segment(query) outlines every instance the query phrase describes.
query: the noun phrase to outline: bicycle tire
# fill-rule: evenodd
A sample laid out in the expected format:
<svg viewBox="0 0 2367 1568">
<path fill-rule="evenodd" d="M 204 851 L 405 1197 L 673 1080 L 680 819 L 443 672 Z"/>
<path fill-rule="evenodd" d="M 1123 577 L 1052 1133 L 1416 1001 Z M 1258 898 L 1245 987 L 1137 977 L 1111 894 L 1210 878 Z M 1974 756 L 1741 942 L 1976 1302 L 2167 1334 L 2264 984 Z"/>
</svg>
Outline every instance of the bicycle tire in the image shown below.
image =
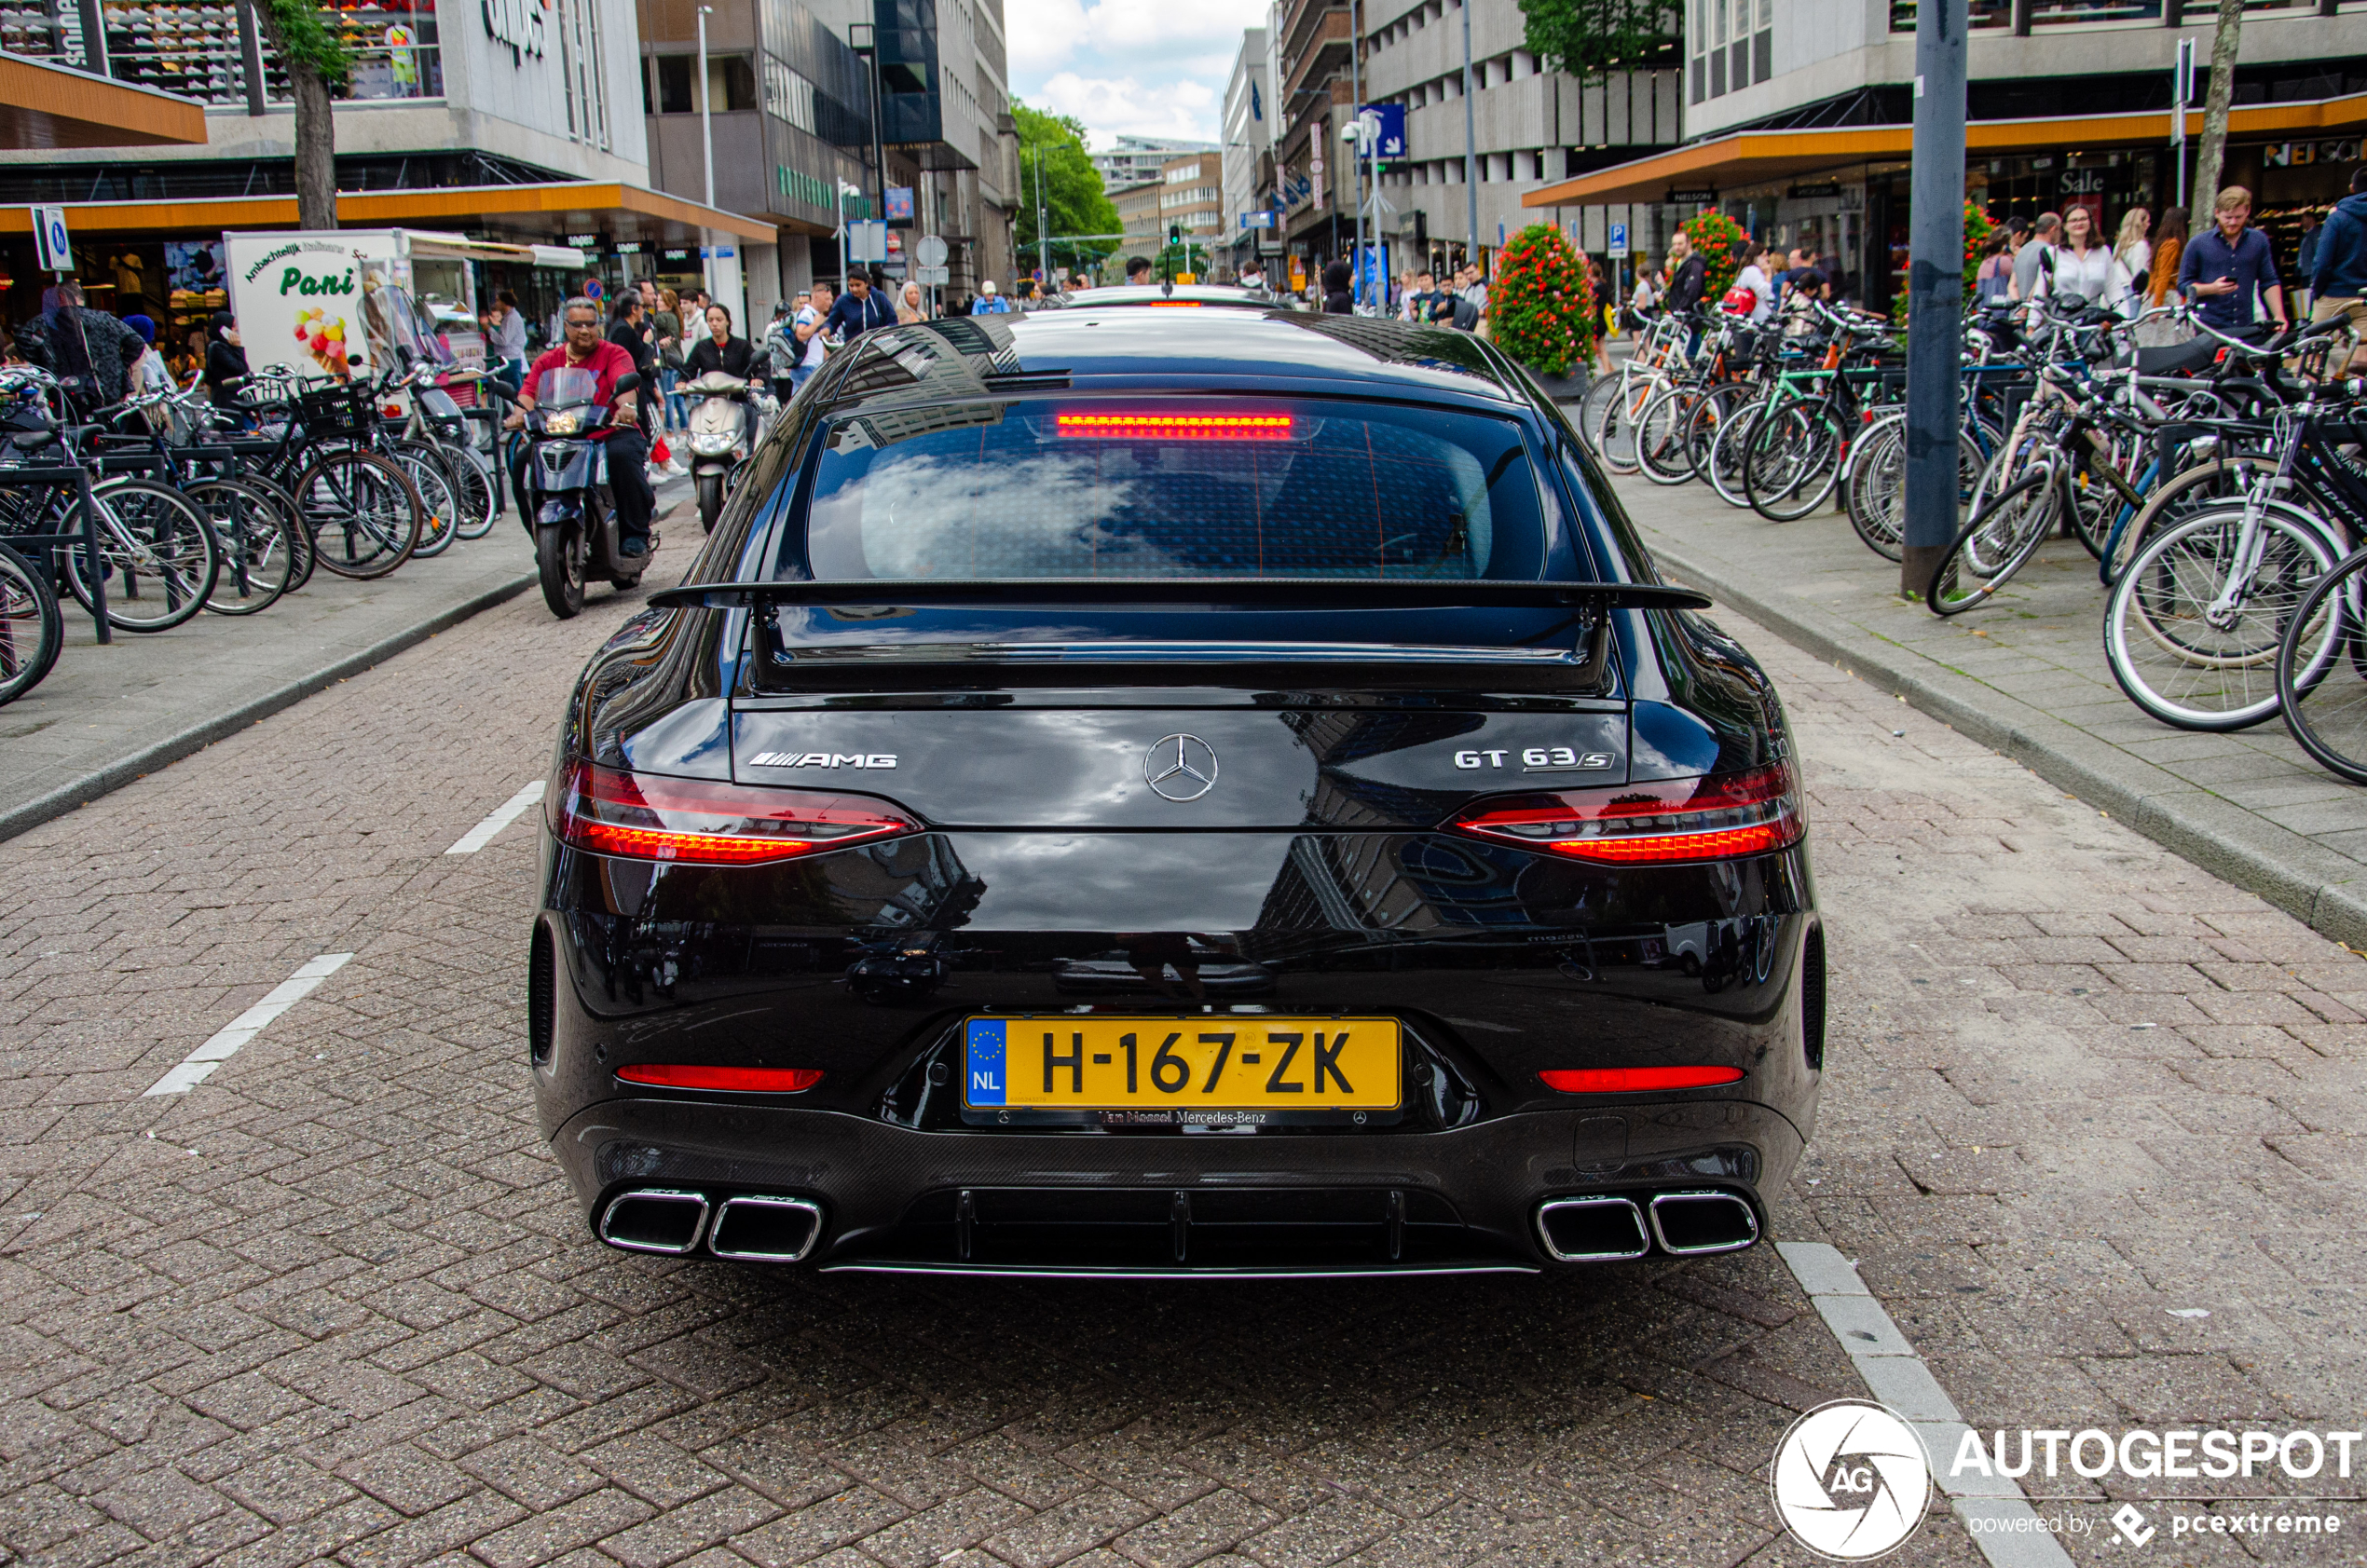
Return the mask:
<svg viewBox="0 0 2367 1568">
<path fill-rule="evenodd" d="M 463 541 L 480 539 L 490 533 L 498 520 L 499 491 L 491 464 L 485 457 L 469 447 L 448 443 L 443 444 L 447 463 L 460 487 L 464 518 L 457 532 Z"/>
<path fill-rule="evenodd" d="M 289 523 L 289 536 L 296 552 L 286 593 L 297 592 L 308 582 L 316 564 L 308 530 L 303 525 L 301 509 L 294 495 L 286 485 L 260 473 L 238 472 L 230 476 L 269 497 Z"/>
<path fill-rule="evenodd" d="M 1694 477 L 1692 452 L 1683 434 L 1701 394 L 1696 388 L 1671 386 L 1657 393 L 1636 419 L 1636 447 L 1639 471 L 1649 482 L 1664 486 L 1679 485 Z"/>
<path fill-rule="evenodd" d="M 112 628 L 144 634 L 176 628 L 199 613 L 212 592 L 220 566 L 220 546 L 208 518 L 175 490 L 148 481 L 122 477 L 93 487 L 92 496 L 106 521 L 98 530 L 101 575 L 105 587 L 106 619 Z M 56 554 L 70 593 L 87 609 L 95 605 L 80 542 L 59 546 Z M 79 531 L 79 499 L 70 508 L 68 531 Z"/>
<path fill-rule="evenodd" d="M 1772 522 L 1791 522 L 1809 516 L 1826 502 L 1839 480 L 1843 450 L 1841 435 L 1829 417 L 1819 417 L 1796 402 L 1784 408 L 1785 427 L 1772 429 L 1764 421 L 1752 447 L 1754 460 L 1764 446 L 1781 442 L 1786 449 L 1778 461 L 1764 465 L 1756 460 L 1745 463 L 1744 477 L 1753 510 Z"/>
<path fill-rule="evenodd" d="M 1743 472 L 1757 423 L 1769 404 L 1762 396 L 1733 409 L 1712 442 L 1704 473 L 1714 492 L 1731 508 L 1743 511 L 1750 510 Z"/>
<path fill-rule="evenodd" d="M 410 480 L 422 506 L 422 526 L 412 554 L 417 559 L 430 559 L 441 554 L 455 541 L 463 511 L 459 491 L 442 449 L 431 443 L 398 440 L 390 454 Z"/>
<path fill-rule="evenodd" d="M 287 592 L 294 574 L 297 547 L 294 520 L 267 492 L 239 481 L 211 478 L 184 483 L 180 492 L 207 514 L 214 528 L 225 561 L 204 607 L 211 613 L 237 616 L 253 615 L 271 606 Z"/>
<path fill-rule="evenodd" d="M 1600 461 L 1602 455 L 1594 441 L 1594 428 L 1605 405 L 1615 401 L 1628 378 L 1623 374 L 1600 377 L 1591 383 L 1572 412 L 1572 421 L 1592 456 Z"/>
<path fill-rule="evenodd" d="M 2100 560 L 2099 576 L 2107 586 L 2115 581 L 2139 551 L 2155 537 L 2205 511 L 2242 498 L 2245 471 L 2261 467 L 2258 460 L 2240 454 L 2233 458 L 2214 457 L 2179 471 L 2155 487 L 2143 508 L 2118 528 L 2118 538 L 2108 537 L 2106 555 Z"/>
<path fill-rule="evenodd" d="M 2323 533 L 2269 509 L 2259 519 L 2264 539 L 2259 578 L 2234 622 L 2223 627 L 2207 615 L 2225 581 L 2227 564 L 2239 537 L 2245 509 L 2239 504 L 2203 513 L 2157 536 L 2129 565 L 2109 596 L 2103 626 L 2104 653 L 2116 683 L 2141 711 L 2173 728 L 2210 732 L 2232 731 L 2261 723 L 2280 708 L 2276 673 L 2280 650 L 2311 585 L 2333 571 L 2338 553 Z"/>
<path fill-rule="evenodd" d="M 414 552 L 423 523 L 423 504 L 400 466 L 375 453 L 348 448 L 323 451 L 306 466 L 294 487 L 300 507 L 299 523 L 318 564 L 335 575 L 360 580 L 375 579 L 397 569 Z"/>
<path fill-rule="evenodd" d="M 2353 784 L 2367 784 L 2367 548 L 2352 552 L 2316 583 L 2296 608 L 2279 647 L 2276 674 L 2278 711 L 2292 738 L 2320 765 Z M 2305 657 L 2308 630 L 2320 614 L 2330 618 Z"/>
<path fill-rule="evenodd" d="M 1860 540 L 1880 556 L 1895 563 L 1903 558 L 1905 467 L 1905 418 L 1901 416 L 1884 419 L 1868 429 L 1858 440 L 1842 496 L 1843 509 Z"/>
<path fill-rule="evenodd" d="M 1635 420 L 1663 383 L 1659 377 L 1648 377 L 1628 386 L 1620 396 L 1604 406 L 1594 429 L 1594 442 L 1598 460 L 1612 472 L 1622 476 L 1635 474 L 1639 468 Z"/>
<path fill-rule="evenodd" d="M 1950 617 L 1978 607 L 2007 582 L 2034 553 L 2051 528 L 2052 508 L 2045 494 L 2053 478 L 2050 470 L 2026 474 L 1974 511 L 1926 587 L 1926 605 L 1935 615 Z M 1993 547 L 1985 552 L 1978 547 L 1985 542 Z"/>
<path fill-rule="evenodd" d="M 14 550 L 0 542 L 0 706 L 5 706 L 38 685 L 55 664 L 63 642 L 63 615 L 44 574 Z"/>
</svg>

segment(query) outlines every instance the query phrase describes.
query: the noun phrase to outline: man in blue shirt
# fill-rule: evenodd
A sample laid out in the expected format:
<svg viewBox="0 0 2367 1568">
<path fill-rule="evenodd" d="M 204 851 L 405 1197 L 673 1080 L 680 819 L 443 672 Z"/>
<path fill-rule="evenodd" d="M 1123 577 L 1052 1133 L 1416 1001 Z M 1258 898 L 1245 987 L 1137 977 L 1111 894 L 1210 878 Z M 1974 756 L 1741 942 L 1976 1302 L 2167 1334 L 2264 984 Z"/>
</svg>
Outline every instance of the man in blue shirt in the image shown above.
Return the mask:
<svg viewBox="0 0 2367 1568">
<path fill-rule="evenodd" d="M 998 294 L 995 283 L 992 280 L 981 282 L 979 296 L 971 307 L 971 315 L 1002 314 L 1010 312 L 1010 303 Z"/>
<path fill-rule="evenodd" d="M 2246 187 L 2230 185 L 2219 192 L 2214 204 L 2215 231 L 2196 238 L 2183 249 L 2178 283 L 2188 297 L 2198 302 L 2197 316 L 2205 324 L 2231 335 L 2256 335 L 2253 296 L 2256 291 L 2278 331 L 2287 326 L 2283 293 L 2269 241 L 2264 233 L 2247 228 L 2251 204 L 2251 193 Z"/>
<path fill-rule="evenodd" d="M 2367 368 L 2367 162 L 2356 168 L 2349 183 L 2349 194 L 2335 205 L 2319 234 L 2311 288 L 2313 322 L 2342 317 L 2348 320 L 2357 348 L 2348 366 L 2351 375 Z"/>
<path fill-rule="evenodd" d="M 851 342 L 864 332 L 895 324 L 896 317 L 893 306 L 885 297 L 873 292 L 866 275 L 859 270 L 850 272 L 845 292 L 832 305 L 826 320 L 826 333 L 834 332 L 845 342 Z"/>
</svg>

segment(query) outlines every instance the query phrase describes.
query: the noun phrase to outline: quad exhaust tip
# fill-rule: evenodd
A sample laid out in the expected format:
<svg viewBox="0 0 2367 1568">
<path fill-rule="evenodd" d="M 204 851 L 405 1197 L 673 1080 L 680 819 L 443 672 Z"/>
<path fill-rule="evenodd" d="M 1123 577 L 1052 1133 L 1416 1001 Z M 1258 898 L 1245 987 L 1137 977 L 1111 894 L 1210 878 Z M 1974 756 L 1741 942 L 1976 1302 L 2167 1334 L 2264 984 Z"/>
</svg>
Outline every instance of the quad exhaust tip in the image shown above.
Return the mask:
<svg viewBox="0 0 2367 1568">
<path fill-rule="evenodd" d="M 615 1196 L 601 1212 L 596 1232 L 603 1242 L 623 1249 L 669 1256 L 685 1256 L 698 1249 L 703 1240 L 712 1256 L 733 1261 L 795 1262 L 806 1258 L 822 1233 L 823 1213 L 818 1205 L 805 1199 L 769 1195 L 736 1195 L 715 1204 L 696 1190 L 633 1189 Z"/>
<path fill-rule="evenodd" d="M 1739 1250 L 1752 1246 L 1758 1238 L 1758 1223 L 1750 1204 L 1732 1193 L 1706 1190 L 1656 1193 L 1649 1204 L 1653 1234 L 1662 1250 L 1674 1256 L 1693 1256 Z"/>
<path fill-rule="evenodd" d="M 1548 1200 L 1538 1208 L 1537 1226 L 1546 1252 L 1558 1262 L 1633 1261 L 1658 1249 L 1670 1256 L 1688 1257 L 1740 1250 L 1754 1245 L 1759 1234 L 1756 1214 L 1747 1201 L 1730 1192 L 1700 1190 L 1652 1193 L 1641 1204 L 1634 1197 L 1608 1194 Z"/>
</svg>

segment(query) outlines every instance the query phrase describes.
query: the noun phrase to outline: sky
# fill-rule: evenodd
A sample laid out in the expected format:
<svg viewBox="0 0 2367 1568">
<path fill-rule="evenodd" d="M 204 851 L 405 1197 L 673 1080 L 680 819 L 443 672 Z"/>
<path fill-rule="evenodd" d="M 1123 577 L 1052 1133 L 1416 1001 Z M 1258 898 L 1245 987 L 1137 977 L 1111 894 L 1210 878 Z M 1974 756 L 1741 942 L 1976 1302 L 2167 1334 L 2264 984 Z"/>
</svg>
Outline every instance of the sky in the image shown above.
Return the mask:
<svg viewBox="0 0 2367 1568">
<path fill-rule="evenodd" d="M 1219 142 L 1223 94 L 1245 27 L 1265 24 L 1266 0 L 1005 0 L 1011 84 L 1014 94 L 1032 107 L 1075 117 L 1088 128 L 1090 147 L 1105 149 L 1119 132 Z"/>
</svg>

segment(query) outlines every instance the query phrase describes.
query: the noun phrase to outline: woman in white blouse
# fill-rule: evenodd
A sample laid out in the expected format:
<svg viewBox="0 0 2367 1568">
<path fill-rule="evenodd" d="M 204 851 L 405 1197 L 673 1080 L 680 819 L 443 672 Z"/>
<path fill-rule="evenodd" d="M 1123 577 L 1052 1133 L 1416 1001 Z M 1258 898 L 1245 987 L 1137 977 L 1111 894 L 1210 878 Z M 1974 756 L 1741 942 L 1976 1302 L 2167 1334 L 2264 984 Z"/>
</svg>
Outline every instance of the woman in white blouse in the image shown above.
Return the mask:
<svg viewBox="0 0 2367 1568">
<path fill-rule="evenodd" d="M 2051 252 L 2051 267 L 2044 269 L 2033 295 L 2073 295 L 2091 305 L 2112 305 L 2117 297 L 2113 277 L 2113 253 L 2101 244 L 2090 209 L 2074 205 L 2064 215 L 2064 242 Z"/>
<path fill-rule="evenodd" d="M 2142 206 L 2131 208 L 2124 216 L 2114 250 L 2111 283 L 2113 297 L 2127 316 L 2135 317 L 2144 308 L 2144 296 L 2137 289 L 2137 280 L 2149 274 L 2152 247 L 2148 238 L 2151 226 L 2150 212 Z"/>
</svg>

